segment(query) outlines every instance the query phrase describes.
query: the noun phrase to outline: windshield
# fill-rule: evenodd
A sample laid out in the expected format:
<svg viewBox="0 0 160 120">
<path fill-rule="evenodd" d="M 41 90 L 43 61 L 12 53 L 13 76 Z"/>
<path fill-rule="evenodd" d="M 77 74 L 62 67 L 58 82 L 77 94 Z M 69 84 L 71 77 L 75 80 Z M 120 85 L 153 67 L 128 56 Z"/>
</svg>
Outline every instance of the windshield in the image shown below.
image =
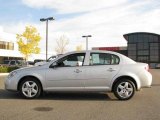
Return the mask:
<svg viewBox="0 0 160 120">
<path fill-rule="evenodd" d="M 47 60 L 48 62 L 54 60 L 56 57 L 57 56 L 52 56 Z"/>
</svg>

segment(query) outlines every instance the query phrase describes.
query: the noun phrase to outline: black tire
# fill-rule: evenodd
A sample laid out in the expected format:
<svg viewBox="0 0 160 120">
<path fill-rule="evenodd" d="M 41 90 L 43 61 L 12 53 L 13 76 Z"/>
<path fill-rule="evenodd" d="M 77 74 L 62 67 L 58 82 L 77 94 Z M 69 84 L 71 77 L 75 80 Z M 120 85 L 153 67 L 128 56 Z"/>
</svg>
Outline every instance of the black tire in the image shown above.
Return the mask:
<svg viewBox="0 0 160 120">
<path fill-rule="evenodd" d="M 132 98 L 134 96 L 135 92 L 135 86 L 133 82 L 131 80 L 127 79 L 122 79 L 124 80 L 118 80 L 115 84 L 113 90 L 115 96 L 120 100 L 128 100 Z M 127 86 L 128 83 L 128 88 Z"/>
<path fill-rule="evenodd" d="M 37 79 L 30 77 L 25 78 L 22 82 L 21 82 L 19 87 L 20 93 L 24 98 L 31 99 L 38 98 L 42 93 L 42 87 L 38 80 L 35 80 Z M 30 86 L 29 87 L 27 86 L 28 82 Z"/>
</svg>

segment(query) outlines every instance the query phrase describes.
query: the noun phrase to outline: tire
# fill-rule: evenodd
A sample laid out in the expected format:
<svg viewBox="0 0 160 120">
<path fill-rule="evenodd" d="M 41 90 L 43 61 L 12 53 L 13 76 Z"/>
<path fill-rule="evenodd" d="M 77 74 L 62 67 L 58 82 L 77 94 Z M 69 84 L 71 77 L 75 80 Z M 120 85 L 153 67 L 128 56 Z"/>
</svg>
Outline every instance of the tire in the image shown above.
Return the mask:
<svg viewBox="0 0 160 120">
<path fill-rule="evenodd" d="M 135 92 L 135 85 L 134 84 L 131 80 L 125 79 L 121 80 L 120 80 L 115 83 L 113 90 L 115 96 L 120 100 L 128 100 L 132 98 L 134 96 Z"/>
<path fill-rule="evenodd" d="M 31 77 L 28 77 L 24 79 L 20 84 L 20 92 L 23 97 L 28 99 L 32 99 L 37 98 L 41 95 L 42 91 L 42 88 L 40 83 L 36 79 Z"/>
</svg>

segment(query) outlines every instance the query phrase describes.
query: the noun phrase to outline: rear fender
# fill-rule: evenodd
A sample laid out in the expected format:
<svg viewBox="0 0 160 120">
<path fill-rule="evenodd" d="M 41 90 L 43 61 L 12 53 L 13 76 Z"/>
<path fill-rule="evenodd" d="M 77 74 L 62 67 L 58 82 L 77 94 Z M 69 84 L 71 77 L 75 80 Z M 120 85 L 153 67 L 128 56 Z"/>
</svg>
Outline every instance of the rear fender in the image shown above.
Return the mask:
<svg viewBox="0 0 160 120">
<path fill-rule="evenodd" d="M 128 73 L 122 75 L 122 73 L 120 76 L 120 74 L 116 76 L 112 79 L 111 85 L 113 88 L 113 86 L 117 81 L 122 79 L 123 78 L 131 78 L 136 85 L 136 89 L 139 90 L 140 90 L 141 86 L 140 79 L 139 79 L 137 75 L 136 77 L 136 75 L 132 73 L 130 73 L 126 74 Z"/>
</svg>

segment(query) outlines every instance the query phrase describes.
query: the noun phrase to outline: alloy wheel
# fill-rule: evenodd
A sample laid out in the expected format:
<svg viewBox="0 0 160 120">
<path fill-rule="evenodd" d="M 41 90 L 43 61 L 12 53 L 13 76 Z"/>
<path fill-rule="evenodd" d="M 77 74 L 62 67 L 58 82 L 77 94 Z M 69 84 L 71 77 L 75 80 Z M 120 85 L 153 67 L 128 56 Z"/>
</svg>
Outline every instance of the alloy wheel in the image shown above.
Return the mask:
<svg viewBox="0 0 160 120">
<path fill-rule="evenodd" d="M 37 84 L 35 83 L 37 82 L 31 81 L 27 81 L 23 83 L 22 87 L 22 91 L 23 95 L 27 97 L 28 98 L 32 98 L 37 95 L 39 88 Z"/>
<path fill-rule="evenodd" d="M 117 88 L 117 91 L 118 95 L 122 97 L 123 98 L 129 98 L 132 94 L 134 89 L 133 88 L 132 84 L 128 82 L 123 82 L 119 84 Z"/>
</svg>

